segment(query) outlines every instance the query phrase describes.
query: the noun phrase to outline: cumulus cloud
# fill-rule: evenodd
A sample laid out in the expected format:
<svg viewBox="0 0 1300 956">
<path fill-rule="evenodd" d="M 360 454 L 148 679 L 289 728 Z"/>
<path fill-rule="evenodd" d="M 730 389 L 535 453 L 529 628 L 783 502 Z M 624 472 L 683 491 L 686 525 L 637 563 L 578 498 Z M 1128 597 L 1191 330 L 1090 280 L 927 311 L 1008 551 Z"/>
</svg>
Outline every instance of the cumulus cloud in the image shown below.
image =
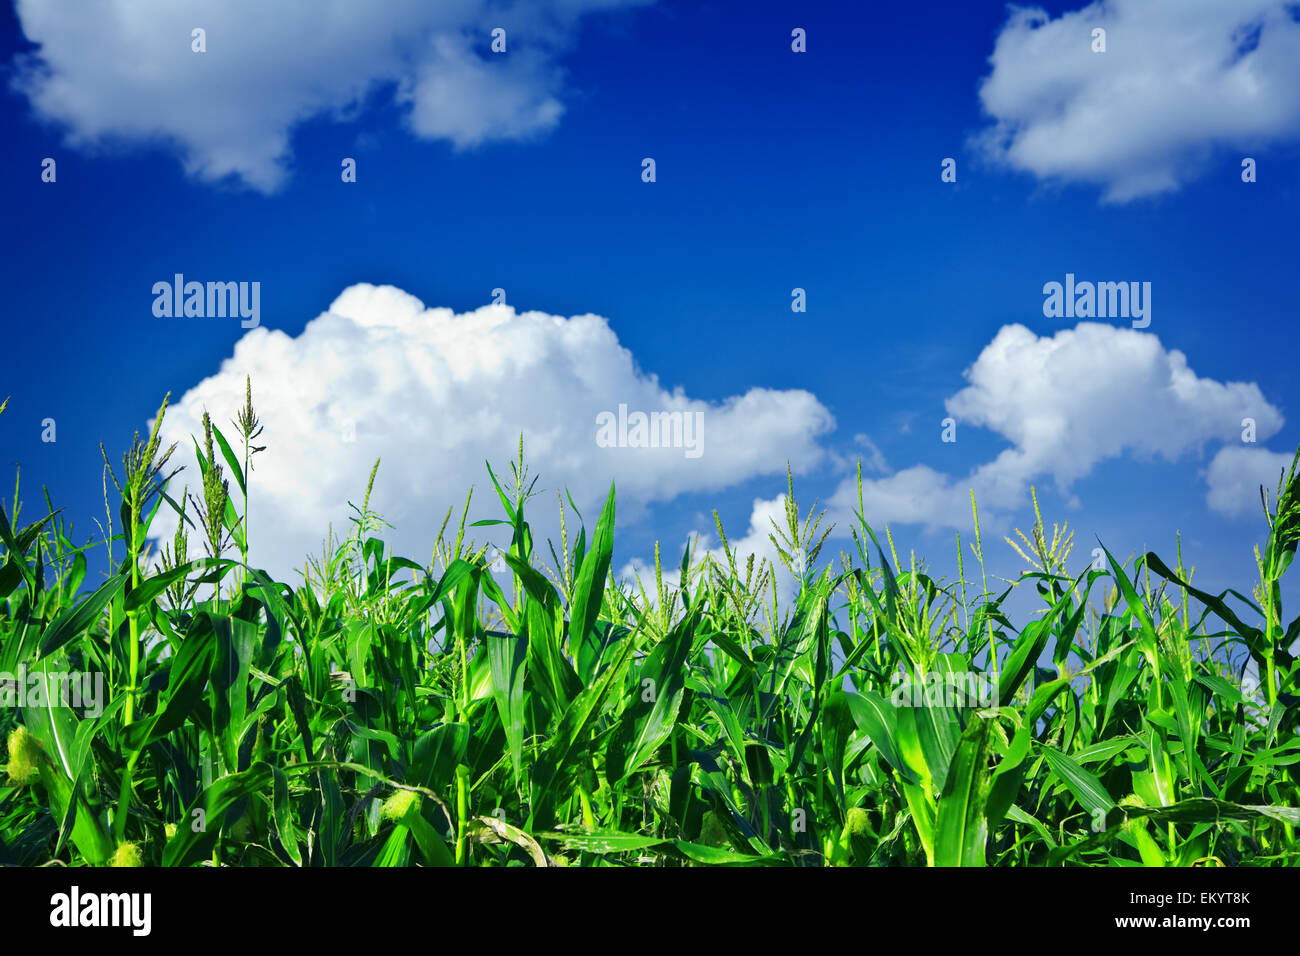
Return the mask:
<svg viewBox="0 0 1300 956">
<path fill-rule="evenodd" d="M 968 496 L 971 483 L 955 479 L 926 465 L 915 465 L 881 478 L 863 478 L 861 505 L 864 516 L 874 529 L 887 524 L 917 524 L 931 530 L 948 527 L 965 528 L 971 524 L 972 517 Z M 842 482 L 830 499 L 829 508 L 841 530 L 847 529 L 852 523 L 859 508 L 858 488 L 856 476 Z"/>
<path fill-rule="evenodd" d="M 1288 0 L 1107 0 L 1052 18 L 1040 8 L 1013 7 L 990 58 L 992 70 L 980 87 L 980 100 L 994 123 L 977 138 L 977 146 L 992 159 L 1051 181 L 1086 182 L 1102 186 L 1105 201 L 1119 202 L 1178 189 L 1202 169 L 1217 146 L 1247 149 L 1300 135 L 1300 15 Z M 1106 30 L 1106 52 L 1092 52 L 1092 30 Z"/>
<path fill-rule="evenodd" d="M 868 521 L 924 524 L 930 527 L 969 527 L 972 522 L 969 495 L 972 489 L 982 512 L 1014 509 L 1023 505 L 1030 481 L 1049 476 L 1063 493 L 1099 463 L 1125 454 L 1173 461 L 1202 450 L 1207 443 L 1239 438 L 1243 418 L 1254 418 L 1258 435 L 1267 439 L 1283 425 L 1281 412 L 1267 401 L 1255 383 L 1223 383 L 1195 375 L 1182 351 L 1166 349 L 1155 334 L 1088 322 L 1041 338 L 1022 325 L 1004 326 L 964 375 L 970 384 L 944 402 L 959 427 L 983 427 L 1009 441 L 1010 447 L 958 480 L 921 464 L 881 478 L 863 479 L 863 501 Z M 857 479 L 843 483 L 831 502 L 845 515 L 857 507 Z"/>
<path fill-rule="evenodd" d="M 408 124 L 416 136 L 447 140 L 462 149 L 490 140 L 527 138 L 551 130 L 562 113 L 563 76 L 555 60 L 568 45 L 580 19 L 593 11 L 640 5 L 648 0 L 537 0 L 505 4 L 483 0 L 373 0 L 367 3 L 321 3 L 316 0 L 230 0 L 217 4 L 195 0 L 112 0 L 72 6 L 33 0 L 17 0 L 17 12 L 24 34 L 40 49 L 18 60 L 15 83 L 42 117 L 65 126 L 70 144 L 84 147 L 107 142 L 162 143 L 178 147 L 186 172 L 203 181 L 233 177 L 265 193 L 278 189 L 286 177 L 293 126 L 315 116 L 345 117 L 356 113 L 376 91 L 389 91 L 409 109 Z M 506 29 L 506 54 L 488 53 L 492 29 Z M 206 30 L 206 53 L 191 51 L 191 31 Z"/>
<path fill-rule="evenodd" d="M 423 561 L 449 505 L 460 507 L 471 484 L 478 488 L 479 517 L 501 517 L 483 463 L 508 461 L 523 433 L 527 464 L 549 494 L 533 517 L 556 512 L 555 489 L 567 488 L 592 523 L 612 479 L 617 483 L 620 521 L 644 506 L 695 491 L 715 490 L 782 469 L 788 459 L 800 472 L 816 466 L 825 454 L 817 439 L 835 425 L 829 411 L 808 391 L 754 389 L 713 404 L 661 386 L 655 375 L 643 373 L 603 318 L 592 314 L 564 317 L 493 304 L 465 314 L 432 307 L 393 287 L 361 284 L 348 288 L 297 337 L 263 327 L 249 330 L 215 374 L 189 389 L 165 416 L 163 438 L 190 447 L 189 435 L 199 435 L 205 407 L 220 427 L 242 406 L 245 375 L 250 375 L 268 450 L 254 459 L 250 525 L 254 562 L 283 575 L 302 566 L 305 554 L 319 552 L 328 524 L 345 531 L 349 500 L 359 503 L 372 463 L 383 458 L 372 504 L 397 529 L 386 535 L 400 553 Z M 636 411 L 696 414 L 703 427 L 698 458 L 682 447 L 631 447 L 632 428 L 626 444 L 598 445 L 597 416 L 617 411 L 626 404 L 630 421 Z M 165 541 L 175 527 L 161 516 L 156 531 Z"/>
<path fill-rule="evenodd" d="M 1292 463 L 1293 455 L 1272 452 L 1261 448 L 1245 446 L 1228 446 L 1220 450 L 1213 458 L 1207 470 L 1207 503 L 1210 508 L 1222 514 L 1233 517 L 1255 512 L 1262 507 L 1260 493 L 1261 485 L 1269 495 L 1271 501 L 1275 499 L 1280 481 Z"/>
</svg>

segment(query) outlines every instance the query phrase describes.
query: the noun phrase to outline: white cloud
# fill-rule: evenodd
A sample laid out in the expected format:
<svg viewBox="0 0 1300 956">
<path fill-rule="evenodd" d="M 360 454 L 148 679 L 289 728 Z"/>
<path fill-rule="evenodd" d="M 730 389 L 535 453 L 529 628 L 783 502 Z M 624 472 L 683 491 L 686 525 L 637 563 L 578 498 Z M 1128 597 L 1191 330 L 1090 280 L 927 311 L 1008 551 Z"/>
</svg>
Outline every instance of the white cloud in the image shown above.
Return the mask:
<svg viewBox="0 0 1300 956">
<path fill-rule="evenodd" d="M 70 144 L 84 147 L 104 143 L 165 143 L 178 147 L 187 173 L 210 182 L 232 176 L 265 193 L 280 187 L 288 172 L 290 134 L 295 125 L 312 117 L 355 115 L 370 95 L 388 88 L 409 108 L 408 125 L 420 137 L 450 140 L 459 149 L 495 139 L 521 139 L 549 131 L 560 118 L 563 76 L 555 61 L 576 33 L 578 20 L 592 11 L 639 5 L 647 0 L 540 0 L 504 5 L 486 0 L 373 0 L 367 3 L 321 3 L 317 0 L 230 0 L 217 4 L 195 0 L 109 0 L 72 6 L 32 0 L 18 0 L 17 11 L 24 34 L 41 49 L 19 61 L 15 82 L 41 116 L 65 126 Z M 492 28 L 507 29 L 507 53 L 488 53 Z M 191 30 L 206 30 L 206 53 L 191 51 Z"/>
<path fill-rule="evenodd" d="M 971 384 L 948 400 L 944 407 L 960 422 L 986 427 L 1008 439 L 1015 446 L 981 471 L 993 484 L 1019 488 L 1032 475 L 1051 474 L 1063 488 L 1090 472 L 1096 463 L 1130 451 L 1171 461 L 1213 439 L 1228 440 L 1239 435 L 1243 417 L 1255 418 L 1259 434 L 1267 438 L 1281 428 L 1282 416 L 1253 383 L 1222 383 L 1195 375 L 1182 351 L 1165 349 L 1155 334 L 1090 322 L 1041 338 L 1020 324 L 1003 327 L 965 375 Z"/>
<path fill-rule="evenodd" d="M 864 469 L 879 472 L 889 472 L 889 466 L 883 453 L 871 438 L 866 433 L 857 433 L 853 437 L 854 444 L 864 449 L 863 464 Z"/>
<path fill-rule="evenodd" d="M 1208 442 L 1239 439 L 1242 418 L 1254 418 L 1258 435 L 1267 439 L 1282 427 L 1282 416 L 1253 383 L 1223 383 L 1197 376 L 1180 350 L 1166 350 L 1155 334 L 1090 322 L 1042 338 L 1021 325 L 1004 326 L 964 375 L 970 384 L 944 402 L 946 410 L 957 422 L 959 443 L 970 426 L 988 428 L 1012 445 L 959 480 L 921 464 L 882 478 L 862 479 L 867 521 L 923 524 L 932 527 L 971 527 L 970 492 L 973 488 L 982 516 L 1023 506 L 1030 481 L 1049 476 L 1064 494 L 1100 462 L 1127 454 L 1173 461 L 1202 450 Z M 832 501 L 842 519 L 857 507 L 856 478 L 843 482 Z"/>
<path fill-rule="evenodd" d="M 1221 449 L 1213 458 L 1207 470 L 1207 504 L 1215 511 L 1230 516 L 1256 513 L 1262 508 L 1260 491 L 1261 485 L 1270 496 L 1270 503 L 1275 502 L 1280 480 L 1292 463 L 1293 455 L 1272 452 L 1262 448 L 1245 446 L 1228 446 Z"/>
<path fill-rule="evenodd" d="M 770 565 L 778 583 L 780 600 L 782 608 L 797 592 L 796 581 L 782 563 L 772 539 L 774 527 L 784 529 L 786 525 L 786 496 L 783 492 L 772 499 L 753 499 L 746 533 L 740 537 L 728 534 L 727 541 L 742 577 L 749 558 L 754 557 L 755 579 L 764 560 Z M 686 539 L 686 543 L 692 543 L 692 567 L 697 565 L 708 556 L 724 568 L 728 566 L 726 552 L 712 530 L 708 531 L 694 530 Z M 616 577 L 620 581 L 639 582 L 648 597 L 657 599 L 655 570 L 652 561 L 636 558 L 626 563 Z M 665 551 L 661 548 L 661 574 L 665 589 L 671 592 L 679 587 L 681 578 L 679 563 L 683 549 Z"/>
<path fill-rule="evenodd" d="M 1118 202 L 1178 189 L 1202 169 L 1216 146 L 1244 150 L 1300 135 L 1300 18 L 1287 0 L 1107 0 L 1052 18 L 1040 8 L 1013 7 L 990 56 L 992 71 L 980 87 L 980 99 L 995 123 L 976 139 L 982 151 L 993 159 L 1047 180 L 1088 182 L 1102 186 L 1104 200 Z M 1107 52 L 1092 52 L 1092 30 L 1106 29 Z"/>
<path fill-rule="evenodd" d="M 559 88 L 558 74 L 547 58 L 532 51 L 523 51 L 498 64 L 484 61 L 450 37 L 436 37 L 428 58 L 397 94 L 400 101 L 411 105 L 409 123 L 414 132 L 423 138 L 451 140 L 458 148 L 471 147 L 493 138 L 516 139 L 547 131 L 557 124 L 564 108 L 556 97 L 540 92 Z"/>
<path fill-rule="evenodd" d="M 964 528 L 970 526 L 972 518 L 968 490 L 970 482 L 964 483 L 925 465 L 915 465 L 881 478 L 862 478 L 862 505 L 864 516 L 873 529 L 880 531 L 885 524 L 917 524 L 932 530 L 949 527 Z M 859 507 L 857 475 L 843 481 L 830 500 L 829 509 L 841 533 L 846 534 L 856 520 L 855 515 Z"/>
<path fill-rule="evenodd" d="M 588 314 L 568 318 L 492 304 L 465 314 L 425 306 L 399 289 L 361 284 L 348 288 L 297 337 L 259 327 L 246 333 L 217 373 L 185 392 L 165 417 L 164 440 L 182 442 L 181 458 L 195 479 L 189 435 L 199 435 L 205 407 L 229 438 L 228 422 L 242 405 L 245 374 L 252 377 L 255 405 L 265 424 L 266 451 L 254 460 L 250 525 L 254 562 L 281 574 L 301 567 L 306 554 L 318 552 L 329 523 L 345 531 L 348 499 L 359 504 L 373 461 L 383 459 L 371 504 L 397 528 L 385 535 L 401 554 L 425 561 L 448 505 L 460 507 L 471 484 L 477 487 L 475 517 L 502 517 L 483 462 L 491 460 L 500 480 L 523 432 L 527 464 L 548 493 L 533 506 L 533 516 L 545 525 L 557 511 L 555 488 L 568 488 L 592 526 L 612 479 L 617 482 L 620 524 L 645 506 L 689 492 L 720 489 L 759 475 L 780 473 L 789 459 L 800 472 L 816 466 L 825 455 L 817 440 L 835 424 L 828 410 L 808 391 L 755 389 L 713 405 L 661 387 L 656 376 L 642 373 L 603 318 Z M 702 455 L 690 459 L 682 448 L 597 447 L 596 416 L 621 404 L 632 410 L 703 413 Z M 156 531 L 166 540 L 174 526 L 160 517 Z"/>
</svg>

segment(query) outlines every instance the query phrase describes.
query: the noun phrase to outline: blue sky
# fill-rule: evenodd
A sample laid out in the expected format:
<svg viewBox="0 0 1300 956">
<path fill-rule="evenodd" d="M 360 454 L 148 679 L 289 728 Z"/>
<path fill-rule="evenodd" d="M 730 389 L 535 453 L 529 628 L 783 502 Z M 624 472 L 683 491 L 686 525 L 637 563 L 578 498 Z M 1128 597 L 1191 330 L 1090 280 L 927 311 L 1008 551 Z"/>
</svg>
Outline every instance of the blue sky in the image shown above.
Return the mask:
<svg viewBox="0 0 1300 956">
<path fill-rule="evenodd" d="M 1283 3 L 1206 4 L 1047 4 L 1038 20 L 993 2 L 914 6 L 573 2 L 509 7 L 477 1 L 433 20 L 407 2 L 365 4 L 364 22 L 315 22 L 311 6 L 288 1 L 257 27 L 249 5 L 142 4 L 119 16 L 22 2 L 0 14 L 4 287 L 10 297 L 0 439 L 22 471 L 29 518 L 44 484 L 84 539 L 102 514 L 100 441 L 115 460 L 170 390 L 181 430 L 204 404 L 227 423 L 247 370 L 269 405 L 261 514 L 254 481 L 253 537 L 273 566 L 343 523 L 375 456 L 385 458 L 376 496 L 401 550 L 423 559 L 443 514 L 471 481 L 487 492 L 484 456 L 504 467 L 523 428 L 549 516 L 560 482 L 593 514 L 611 477 L 623 488 L 618 560 L 644 559 L 658 538 L 673 555 L 692 531 L 710 532 L 714 507 L 736 539 L 782 490 L 789 458 L 800 497 L 828 504 L 843 531 L 854 461 L 865 458 L 870 518 L 946 569 L 968 486 L 980 485 L 990 535 L 1029 525 L 1029 486 L 1037 487 L 1047 522 L 1069 520 L 1084 556 L 1099 538 L 1121 555 L 1149 548 L 1171 555 L 1177 530 L 1201 584 L 1246 589 L 1263 523 L 1251 491 L 1300 441 L 1292 416 L 1300 122 L 1300 23 Z M 591 411 L 669 398 L 706 410 L 704 456 L 595 447 Z M 1137 332 L 1125 318 L 1099 318 L 1100 330 L 1043 315 L 1043 283 L 1079 279 L 1152 283 L 1151 325 Z M 260 328 L 246 331 L 234 318 L 155 318 L 151 286 L 179 272 L 191 280 L 260 282 Z M 305 328 L 357 283 L 398 288 L 431 308 L 474 314 L 503 287 L 510 315 L 482 312 L 450 352 L 391 294 L 352 297 L 347 320 Z M 339 410 L 317 394 L 300 419 L 287 411 L 307 383 L 360 408 L 356 442 L 338 443 Z M 603 316 L 610 334 L 518 315 Z M 986 545 L 1004 574 L 1020 565 L 1007 547 Z M 490 52 L 490 29 L 507 24 L 507 52 Z M 1255 445 L 1239 441 L 1244 414 L 1260 422 Z M 190 27 L 207 24 L 206 53 L 191 51 Z M 342 158 L 357 160 L 357 183 L 340 182 Z M 957 182 L 940 181 L 943 158 L 957 159 Z M 1089 49 L 1095 26 L 1108 30 L 1105 53 Z M 57 160 L 57 182 L 41 182 L 43 158 Z M 806 289 L 807 312 L 791 312 L 792 289 Z M 941 442 L 941 420 L 952 415 L 958 441 Z M 1257 160 L 1257 182 L 1241 182 L 1245 156 Z M 807 52 L 791 51 L 793 28 L 807 30 Z M 642 158 L 655 158 L 656 182 L 642 182 Z M 57 441 L 41 441 L 43 419 L 56 420 Z M 541 348 L 547 368 L 519 357 Z M 127 30 L 136 14 L 156 27 Z"/>
</svg>

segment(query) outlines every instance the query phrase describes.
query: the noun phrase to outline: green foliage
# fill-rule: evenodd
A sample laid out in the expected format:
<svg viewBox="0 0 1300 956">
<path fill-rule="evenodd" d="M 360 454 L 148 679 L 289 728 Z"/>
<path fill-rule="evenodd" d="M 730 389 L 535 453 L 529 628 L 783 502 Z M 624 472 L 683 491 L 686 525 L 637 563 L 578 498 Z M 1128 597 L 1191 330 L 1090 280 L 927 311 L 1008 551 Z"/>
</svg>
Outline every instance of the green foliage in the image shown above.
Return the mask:
<svg viewBox="0 0 1300 956">
<path fill-rule="evenodd" d="M 1180 556 L 1173 569 L 1153 554 L 1068 573 L 1071 536 L 1041 522 L 1012 545 L 1029 566 L 1005 592 L 990 591 L 976 514 L 978 580 L 953 582 L 936 581 L 913 556 L 904 565 L 859 512 L 850 533 L 855 553 L 819 562 L 828 535 L 815 508 L 801 513 L 789 477 L 783 523 L 771 529 L 779 565 L 736 554 L 719 524 L 720 554 L 685 553 L 675 574 L 656 562 L 653 583 L 612 579 L 616 493 L 612 487 L 593 529 L 576 531 L 560 497 L 562 541 L 541 561 L 524 511 L 534 492 L 519 448 L 511 494 L 488 472 L 504 513 L 511 544 L 498 556 L 466 539 L 465 516 L 449 539 L 449 510 L 427 565 L 391 553 L 369 501 L 378 461 L 346 539 L 331 536 L 296 588 L 248 565 L 251 462 L 261 430 L 249 383 L 233 446 L 205 414 L 203 443 L 194 442 L 202 496 L 175 501 L 158 439 L 165 401 L 147 441 L 134 440 L 114 484 L 122 501 L 104 583 L 84 587 L 91 545 L 74 546 L 55 513 L 19 527 L 17 502 L 0 516 L 0 739 L 7 740 L 0 783 L 0 864 L 325 866 L 584 865 L 1296 865 L 1300 786 L 1295 644 L 1300 618 L 1283 625 L 1280 584 L 1300 540 L 1300 482 L 1292 469 L 1277 492 L 1253 596 L 1195 588 Z M 162 555 L 149 555 L 146 533 L 161 505 L 176 510 L 180 528 Z M 1015 587 L 1037 591 L 1043 611 L 1017 629 L 1004 609 Z M 66 696 L 68 674 L 105 691 L 93 705 Z M 195 515 L 209 556 L 189 557 Z"/>
</svg>

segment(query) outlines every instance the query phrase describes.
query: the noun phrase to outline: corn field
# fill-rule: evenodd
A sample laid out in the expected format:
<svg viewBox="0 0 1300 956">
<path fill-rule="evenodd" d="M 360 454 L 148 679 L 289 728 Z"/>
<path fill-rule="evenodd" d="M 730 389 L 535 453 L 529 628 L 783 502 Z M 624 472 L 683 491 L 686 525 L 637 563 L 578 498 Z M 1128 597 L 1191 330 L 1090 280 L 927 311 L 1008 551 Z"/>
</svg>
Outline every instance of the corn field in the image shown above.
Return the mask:
<svg viewBox="0 0 1300 956">
<path fill-rule="evenodd" d="M 1300 619 L 1285 621 L 1281 582 L 1300 542 L 1300 486 L 1294 464 L 1275 493 L 1263 495 L 1267 532 L 1254 585 L 1203 591 L 1182 561 L 1105 552 L 1079 569 L 1067 529 L 1036 524 L 1012 543 L 1028 567 L 1013 584 L 985 572 L 986 539 L 958 540 L 958 579 L 939 581 L 861 514 L 833 540 L 815 508 L 802 512 L 789 482 L 784 523 L 772 530 L 779 564 L 736 555 L 719 522 L 720 550 L 687 552 L 642 581 L 612 576 L 615 488 L 591 527 L 561 495 L 561 541 L 536 543 L 525 515 L 540 506 L 520 448 L 508 477 L 485 470 L 501 509 L 493 531 L 510 546 L 491 550 L 451 507 L 428 558 L 392 554 L 366 488 L 348 534 L 311 559 L 292 586 L 248 564 L 261 428 L 250 388 L 228 436 L 208 420 L 190 449 L 159 445 L 165 400 L 148 435 L 105 459 L 112 526 L 99 540 L 77 545 L 53 505 L 24 525 L 18 495 L 0 514 L 0 730 L 6 774 L 0 778 L 0 864 L 94 866 L 1268 866 L 1300 863 L 1296 644 Z M 181 530 L 159 549 L 148 535 L 163 508 L 177 512 Z M 1006 610 L 1012 594 L 1037 594 L 1038 613 L 1014 623 Z M 180 459 L 195 491 L 181 496 Z M 102 699 L 68 699 L 102 686 Z M 852 543 L 831 557 L 827 540 Z"/>
</svg>

